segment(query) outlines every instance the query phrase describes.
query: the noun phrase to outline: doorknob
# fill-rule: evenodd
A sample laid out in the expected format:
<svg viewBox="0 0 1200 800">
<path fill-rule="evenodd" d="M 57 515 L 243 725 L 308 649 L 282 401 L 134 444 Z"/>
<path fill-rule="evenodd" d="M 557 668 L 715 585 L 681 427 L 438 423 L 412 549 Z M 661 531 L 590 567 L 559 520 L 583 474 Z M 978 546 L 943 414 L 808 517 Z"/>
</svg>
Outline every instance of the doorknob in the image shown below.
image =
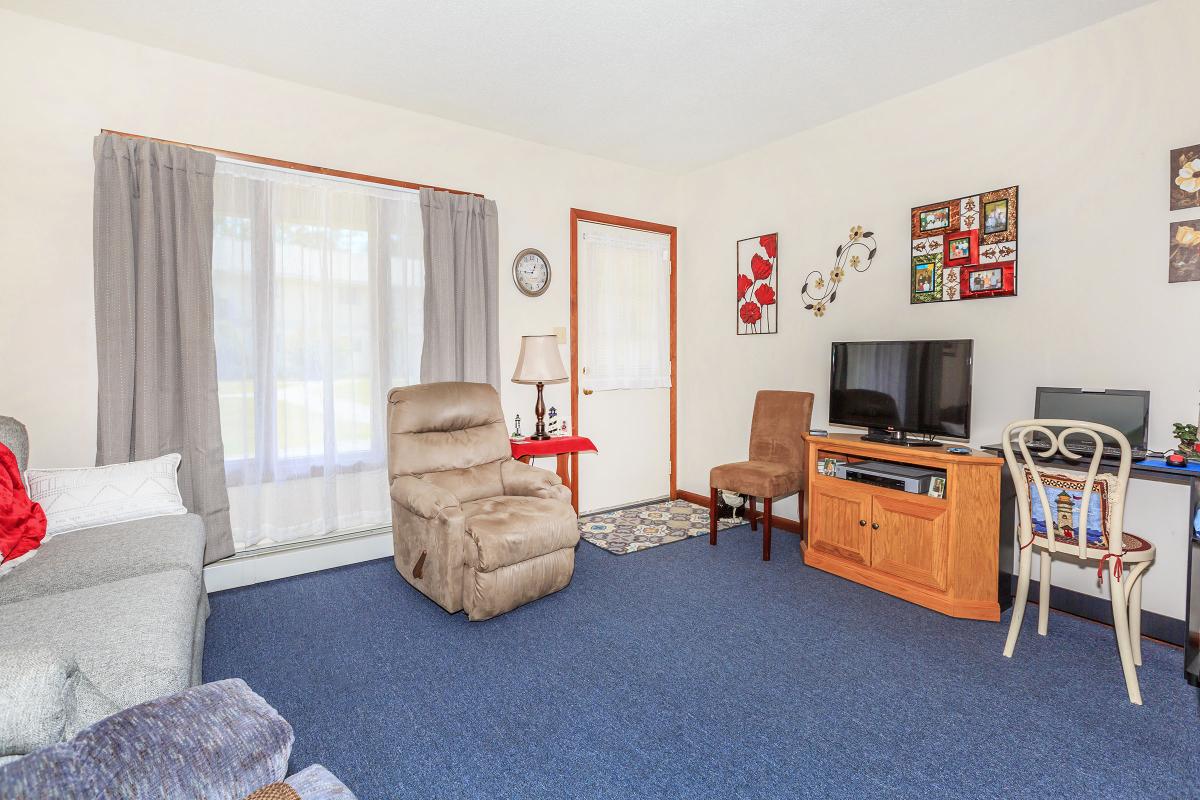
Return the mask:
<svg viewBox="0 0 1200 800">
<path fill-rule="evenodd" d="M 585 396 L 593 394 L 593 390 L 584 388 L 582 392 Z"/>
</svg>

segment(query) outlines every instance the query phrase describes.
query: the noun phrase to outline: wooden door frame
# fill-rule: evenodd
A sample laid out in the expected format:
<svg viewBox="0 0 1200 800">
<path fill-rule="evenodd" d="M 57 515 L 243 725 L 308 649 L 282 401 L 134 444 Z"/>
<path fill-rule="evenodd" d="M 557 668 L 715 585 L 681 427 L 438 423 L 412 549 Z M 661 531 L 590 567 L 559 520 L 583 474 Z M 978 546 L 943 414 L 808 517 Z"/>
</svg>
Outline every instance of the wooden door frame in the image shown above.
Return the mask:
<svg viewBox="0 0 1200 800">
<path fill-rule="evenodd" d="M 677 228 L 673 226 L 603 213 L 570 208 L 570 349 L 571 371 L 571 420 L 574 434 L 580 435 L 579 393 L 580 389 L 579 372 L 578 277 L 578 222 L 586 222 L 664 234 L 669 237 L 670 262 L 669 337 L 670 378 L 669 401 L 669 442 L 670 460 L 669 497 L 675 500 L 677 496 L 677 337 L 676 333 L 677 315 Z M 578 452 L 571 456 L 571 470 L 577 492 L 579 485 Z"/>
</svg>

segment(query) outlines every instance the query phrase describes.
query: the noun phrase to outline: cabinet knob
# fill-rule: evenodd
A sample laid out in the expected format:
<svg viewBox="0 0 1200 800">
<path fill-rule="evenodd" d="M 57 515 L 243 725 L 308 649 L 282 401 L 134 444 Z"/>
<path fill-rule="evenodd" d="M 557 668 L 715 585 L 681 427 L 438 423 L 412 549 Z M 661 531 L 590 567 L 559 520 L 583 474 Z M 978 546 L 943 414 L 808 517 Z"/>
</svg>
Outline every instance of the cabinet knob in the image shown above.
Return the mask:
<svg viewBox="0 0 1200 800">
<path fill-rule="evenodd" d="M 867 525 L 867 521 L 864 519 L 860 519 L 859 522 L 860 527 L 864 527 Z"/>
<path fill-rule="evenodd" d="M 873 530 L 878 530 L 880 527 L 878 523 L 874 521 L 871 526 Z"/>
</svg>

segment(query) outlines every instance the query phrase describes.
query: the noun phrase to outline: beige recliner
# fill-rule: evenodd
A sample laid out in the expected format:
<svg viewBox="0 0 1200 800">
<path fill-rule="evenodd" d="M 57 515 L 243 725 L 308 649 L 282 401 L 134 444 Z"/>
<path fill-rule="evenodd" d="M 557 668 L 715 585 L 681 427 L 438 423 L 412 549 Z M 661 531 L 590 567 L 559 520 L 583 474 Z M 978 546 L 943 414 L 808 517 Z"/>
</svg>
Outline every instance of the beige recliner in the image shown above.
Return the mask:
<svg viewBox="0 0 1200 800">
<path fill-rule="evenodd" d="M 575 548 L 579 538 L 577 517 L 571 505 L 571 494 L 556 474 L 513 459 L 498 393 L 491 385 L 471 383 L 435 383 L 392 389 L 388 396 L 389 464 L 395 567 L 408 582 L 451 613 L 465 609 L 470 620 L 485 620 L 566 587 L 572 578 Z"/>
</svg>

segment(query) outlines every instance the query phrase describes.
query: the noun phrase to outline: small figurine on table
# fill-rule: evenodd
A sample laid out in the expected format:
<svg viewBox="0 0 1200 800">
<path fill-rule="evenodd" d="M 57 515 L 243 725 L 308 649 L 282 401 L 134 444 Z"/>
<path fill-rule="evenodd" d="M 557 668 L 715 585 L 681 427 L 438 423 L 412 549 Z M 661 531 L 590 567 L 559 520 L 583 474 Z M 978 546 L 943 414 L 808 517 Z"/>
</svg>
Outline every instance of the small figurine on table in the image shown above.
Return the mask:
<svg viewBox="0 0 1200 800">
<path fill-rule="evenodd" d="M 514 429 L 512 435 L 512 439 L 520 439 L 524 438 L 521 432 L 521 419 L 519 414 L 516 414 L 514 422 Z"/>
<path fill-rule="evenodd" d="M 559 431 L 556 407 L 551 406 L 546 413 L 546 430 L 549 435 L 557 435 Z"/>
</svg>

